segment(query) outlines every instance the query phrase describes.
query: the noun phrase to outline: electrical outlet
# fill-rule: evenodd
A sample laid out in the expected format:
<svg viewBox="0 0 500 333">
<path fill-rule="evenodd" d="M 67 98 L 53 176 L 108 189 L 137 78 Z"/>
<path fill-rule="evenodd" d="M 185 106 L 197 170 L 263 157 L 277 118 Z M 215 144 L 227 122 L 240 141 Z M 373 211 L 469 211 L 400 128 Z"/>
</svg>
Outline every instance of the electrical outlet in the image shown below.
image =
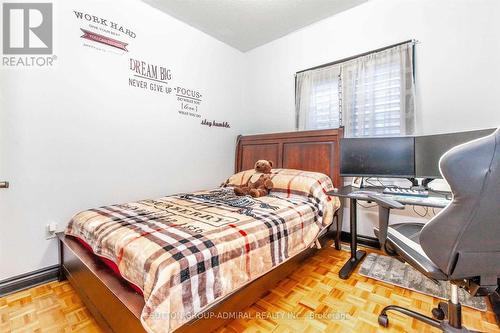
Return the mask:
<svg viewBox="0 0 500 333">
<path fill-rule="evenodd" d="M 56 237 L 57 227 L 58 229 L 58 224 L 54 222 L 50 222 L 50 223 L 46 225 L 45 231 L 46 237 L 47 240 L 52 239 Z"/>
</svg>

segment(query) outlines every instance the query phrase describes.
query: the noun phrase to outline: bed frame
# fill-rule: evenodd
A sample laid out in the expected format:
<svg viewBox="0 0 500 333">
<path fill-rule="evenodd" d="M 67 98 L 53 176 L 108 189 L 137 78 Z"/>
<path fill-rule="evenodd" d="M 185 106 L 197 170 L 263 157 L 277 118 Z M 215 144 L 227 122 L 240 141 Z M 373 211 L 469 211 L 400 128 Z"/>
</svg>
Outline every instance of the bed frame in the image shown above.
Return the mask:
<svg viewBox="0 0 500 333">
<path fill-rule="evenodd" d="M 67 278 L 103 330 L 107 332 L 145 332 L 139 320 L 144 303 L 143 297 L 135 292 L 129 285 L 115 275 L 108 267 L 73 238 L 59 232 L 60 271 L 59 280 Z M 238 136 L 236 149 L 235 172 L 252 168 L 256 160 L 261 159 L 273 160 L 275 168 L 292 168 L 325 173 L 331 177 L 336 187 L 341 185 L 339 166 L 339 154 L 340 140 L 343 136 L 343 129 L 339 129 Z M 211 306 L 205 312 L 219 313 L 241 311 L 259 299 L 279 282 L 298 268 L 302 262 L 318 250 L 309 248 L 275 268 L 268 273 L 225 297 Z M 204 318 L 186 323 L 174 332 L 179 333 L 209 332 L 223 325 L 232 319 L 212 318 Z M 328 239 L 334 237 L 338 247 L 341 214 L 335 214 L 336 229 L 330 230 L 319 239 L 324 245 Z"/>
<path fill-rule="evenodd" d="M 259 159 L 264 159 L 273 161 L 273 168 L 279 168 L 298 169 L 307 171 L 320 172 L 329 176 L 332 180 L 335 187 L 341 186 L 340 171 L 339 163 L 340 157 L 340 140 L 343 136 L 343 128 L 338 129 L 292 132 L 242 136 L 240 135 L 237 140 L 235 167 L 236 172 L 249 169 L 253 169 L 255 161 Z"/>
</svg>

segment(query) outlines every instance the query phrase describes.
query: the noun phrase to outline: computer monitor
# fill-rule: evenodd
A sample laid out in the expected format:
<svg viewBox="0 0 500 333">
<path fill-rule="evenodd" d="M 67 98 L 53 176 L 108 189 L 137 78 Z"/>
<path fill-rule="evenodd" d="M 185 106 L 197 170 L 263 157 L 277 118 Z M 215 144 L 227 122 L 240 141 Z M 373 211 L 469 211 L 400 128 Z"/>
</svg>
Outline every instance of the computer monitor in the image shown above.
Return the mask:
<svg viewBox="0 0 500 333">
<path fill-rule="evenodd" d="M 384 137 L 382 138 L 345 138 L 341 140 L 340 148 L 341 162 L 340 170 L 341 176 L 354 177 L 360 176 L 365 177 L 390 177 L 411 178 L 415 176 L 414 145 L 414 137 Z"/>
<path fill-rule="evenodd" d="M 415 139 L 415 159 L 416 165 L 415 169 L 416 173 L 416 177 L 423 178 L 429 178 L 428 181 L 438 178 L 442 178 L 439 169 L 439 160 L 443 154 L 452 148 L 463 143 L 486 136 L 494 132 L 496 129 L 485 129 L 483 130 L 470 131 L 435 135 L 417 136 Z"/>
</svg>

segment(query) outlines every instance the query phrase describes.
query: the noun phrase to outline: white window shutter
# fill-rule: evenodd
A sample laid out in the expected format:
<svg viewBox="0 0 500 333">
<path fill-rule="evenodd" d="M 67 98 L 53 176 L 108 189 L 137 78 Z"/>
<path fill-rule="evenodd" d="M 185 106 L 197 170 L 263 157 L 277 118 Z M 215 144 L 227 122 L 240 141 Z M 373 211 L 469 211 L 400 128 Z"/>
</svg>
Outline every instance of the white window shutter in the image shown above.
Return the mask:
<svg viewBox="0 0 500 333">
<path fill-rule="evenodd" d="M 332 66 L 314 70 L 298 73 L 296 79 L 296 111 L 297 129 L 302 130 L 313 129 L 336 128 L 342 124 L 345 128 L 345 135 L 349 137 L 370 136 L 387 136 L 410 135 L 414 133 L 415 122 L 414 99 L 413 43 L 407 43 Z"/>
</svg>

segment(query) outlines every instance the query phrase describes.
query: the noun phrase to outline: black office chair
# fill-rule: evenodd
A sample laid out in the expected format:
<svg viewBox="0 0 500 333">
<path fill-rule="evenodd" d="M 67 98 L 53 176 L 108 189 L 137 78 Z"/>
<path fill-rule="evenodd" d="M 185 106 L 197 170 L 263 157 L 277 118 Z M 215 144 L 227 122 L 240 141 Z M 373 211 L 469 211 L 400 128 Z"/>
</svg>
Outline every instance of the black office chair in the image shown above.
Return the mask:
<svg viewBox="0 0 500 333">
<path fill-rule="evenodd" d="M 389 324 L 387 311 L 397 311 L 433 326 L 441 329 L 445 332 L 471 332 L 461 325 L 461 307 L 458 297 L 458 287 L 463 288 L 473 296 L 485 296 L 494 292 L 497 287 L 497 280 L 500 276 L 500 127 L 492 135 L 457 146 L 444 154 L 440 161 L 440 171 L 450 186 L 453 194 L 453 200 L 448 206 L 427 223 L 401 223 L 388 226 L 389 210 L 402 208 L 401 204 L 385 198 L 372 197 L 373 201 L 379 203 L 379 226 L 375 232 L 383 249 L 390 255 L 396 256 L 401 260 L 405 261 L 431 279 L 451 282 L 450 298 L 447 303 L 441 302 L 438 308 L 432 309 L 433 319 L 422 314 L 397 306 L 391 305 L 384 308 L 378 318 L 379 324 L 385 327 Z"/>
</svg>

